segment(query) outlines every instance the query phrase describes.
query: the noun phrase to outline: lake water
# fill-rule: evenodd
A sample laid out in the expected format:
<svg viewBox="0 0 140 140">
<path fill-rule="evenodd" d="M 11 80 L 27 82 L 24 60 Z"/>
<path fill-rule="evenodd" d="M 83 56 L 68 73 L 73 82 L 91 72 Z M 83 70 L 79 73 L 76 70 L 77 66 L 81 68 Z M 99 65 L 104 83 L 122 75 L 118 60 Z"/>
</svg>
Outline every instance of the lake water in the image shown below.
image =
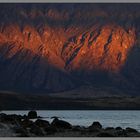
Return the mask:
<svg viewBox="0 0 140 140">
<path fill-rule="evenodd" d="M 51 117 L 56 116 L 61 117 L 59 118 L 69 122 L 74 125 L 88 126 L 92 124 L 93 121 L 99 121 L 103 126 L 104 127 L 116 127 L 121 126 L 122 128 L 131 127 L 136 129 L 140 131 L 140 111 L 106 111 L 102 110 L 96 111 L 84 111 L 78 110 L 80 111 L 74 110 L 62 111 L 54 110 L 50 111 L 46 110 L 41 111 L 39 109 L 37 112 L 39 116 L 44 117 L 43 119 L 47 120 L 51 122 L 54 119 L 51 119 Z M 10 114 L 19 114 L 23 115 L 28 113 L 28 111 L 2 111 L 3 113 Z"/>
</svg>

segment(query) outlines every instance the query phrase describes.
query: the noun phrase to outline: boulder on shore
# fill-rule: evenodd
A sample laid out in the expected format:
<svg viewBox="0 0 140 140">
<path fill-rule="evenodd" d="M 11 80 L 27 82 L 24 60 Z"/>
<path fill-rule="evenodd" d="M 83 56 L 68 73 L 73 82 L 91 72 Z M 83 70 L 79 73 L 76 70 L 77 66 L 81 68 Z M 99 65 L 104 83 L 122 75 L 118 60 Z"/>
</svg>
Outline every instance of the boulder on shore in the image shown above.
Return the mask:
<svg viewBox="0 0 140 140">
<path fill-rule="evenodd" d="M 35 122 L 35 123 L 37 126 L 45 128 L 50 126 L 50 123 L 49 122 L 45 120 L 37 119 Z"/>
<path fill-rule="evenodd" d="M 28 117 L 29 119 L 33 119 L 37 118 L 37 112 L 32 110 L 33 111 L 29 111 L 28 113 Z"/>
<path fill-rule="evenodd" d="M 42 129 L 38 126 L 34 124 L 33 123 L 30 127 L 30 132 L 37 136 L 44 136 L 44 133 Z"/>
<path fill-rule="evenodd" d="M 14 131 L 18 136 L 19 137 L 29 137 L 29 135 L 26 129 L 21 126 L 16 126 L 12 129 L 14 129 Z"/>
<path fill-rule="evenodd" d="M 102 129 L 102 124 L 101 126 L 100 122 L 93 122 L 91 126 L 89 126 L 89 129 Z"/>
<path fill-rule="evenodd" d="M 9 123 L 13 124 L 17 123 L 21 121 L 22 117 L 21 115 L 11 114 L 12 115 L 7 115 L 3 113 L 1 113 L 0 116 L 0 122 Z"/>
<path fill-rule="evenodd" d="M 131 133 L 137 133 L 138 131 L 137 130 L 133 128 L 127 127 L 125 130 L 126 132 Z"/>
<path fill-rule="evenodd" d="M 32 125 L 34 122 L 28 119 L 23 119 L 25 120 L 21 121 L 21 126 L 25 128 L 32 126 Z"/>
<path fill-rule="evenodd" d="M 68 122 L 61 120 L 60 120 L 57 118 L 56 118 L 52 121 L 51 126 L 53 126 L 58 128 L 71 129 L 72 127 L 72 125 Z"/>
<path fill-rule="evenodd" d="M 119 130 L 123 130 L 121 127 L 117 127 L 114 129 Z"/>
<path fill-rule="evenodd" d="M 116 129 L 113 127 L 108 127 L 104 129 L 107 131 L 111 131 Z"/>
</svg>

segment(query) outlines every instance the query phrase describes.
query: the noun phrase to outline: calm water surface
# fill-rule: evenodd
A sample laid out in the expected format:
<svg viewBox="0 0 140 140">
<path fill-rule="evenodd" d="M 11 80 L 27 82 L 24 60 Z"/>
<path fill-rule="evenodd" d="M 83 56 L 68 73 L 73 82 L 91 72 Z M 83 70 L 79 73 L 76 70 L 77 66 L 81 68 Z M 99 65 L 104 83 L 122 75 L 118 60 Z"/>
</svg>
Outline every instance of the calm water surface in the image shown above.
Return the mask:
<svg viewBox="0 0 140 140">
<path fill-rule="evenodd" d="M 106 111 L 102 110 L 98 111 L 79 111 L 75 110 L 63 111 L 54 110 L 50 111 L 46 110 L 38 110 L 37 112 L 39 116 L 44 117 L 44 119 L 50 121 L 50 122 L 54 119 L 51 119 L 51 117 L 56 116 L 60 117 L 60 118 L 69 122 L 74 125 L 88 126 L 92 124 L 93 121 L 99 121 L 103 126 L 104 127 L 114 127 L 121 126 L 122 128 L 131 127 L 136 129 L 140 131 L 140 111 Z M 19 114 L 23 115 L 28 113 L 28 111 L 2 111 L 3 113 L 10 114 Z"/>
</svg>

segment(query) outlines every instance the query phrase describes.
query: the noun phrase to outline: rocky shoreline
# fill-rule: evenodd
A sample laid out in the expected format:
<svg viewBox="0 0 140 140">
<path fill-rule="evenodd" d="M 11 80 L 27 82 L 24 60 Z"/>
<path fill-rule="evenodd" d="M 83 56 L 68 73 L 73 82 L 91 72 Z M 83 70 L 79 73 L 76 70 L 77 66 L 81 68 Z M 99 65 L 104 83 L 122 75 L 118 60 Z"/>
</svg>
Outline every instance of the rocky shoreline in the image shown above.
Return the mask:
<svg viewBox="0 0 140 140">
<path fill-rule="evenodd" d="M 39 116 L 38 116 L 36 111 L 29 111 L 27 115 L 19 115 L 13 114 L 9 115 L 2 113 L 0 115 L 0 137 L 140 137 L 140 132 L 139 132 L 135 129 L 128 127 L 124 129 L 120 127 L 115 127 L 117 128 L 111 127 L 103 128 L 100 122 L 93 122 L 90 126 L 86 127 L 82 126 L 75 126 L 70 124 L 70 123 L 63 120 L 61 120 L 57 117 L 52 117 L 53 119 L 54 120 L 50 123 L 49 121 L 43 120 L 43 118 Z"/>
</svg>

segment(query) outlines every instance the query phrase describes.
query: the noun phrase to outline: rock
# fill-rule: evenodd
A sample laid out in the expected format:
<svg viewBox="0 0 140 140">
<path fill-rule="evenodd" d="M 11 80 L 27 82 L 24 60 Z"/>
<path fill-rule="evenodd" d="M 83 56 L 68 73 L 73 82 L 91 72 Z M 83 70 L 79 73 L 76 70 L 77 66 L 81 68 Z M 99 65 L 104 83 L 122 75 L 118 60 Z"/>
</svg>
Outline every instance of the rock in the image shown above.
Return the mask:
<svg viewBox="0 0 140 140">
<path fill-rule="evenodd" d="M 0 130 L 5 129 L 7 128 L 7 124 L 3 123 L 0 122 Z"/>
<path fill-rule="evenodd" d="M 37 119 L 35 122 L 35 123 L 37 126 L 45 128 L 50 126 L 50 123 L 49 122 L 45 120 Z"/>
<path fill-rule="evenodd" d="M 0 120 L 1 122 L 10 123 L 14 124 L 20 122 L 22 118 L 22 117 L 23 116 L 14 114 L 10 115 L 7 115 L 3 113 L 1 114 L 0 115 Z"/>
<path fill-rule="evenodd" d="M 33 119 L 37 118 L 37 112 L 35 111 L 29 111 L 28 113 L 28 117 L 29 119 Z"/>
<path fill-rule="evenodd" d="M 114 134 L 113 134 L 106 132 L 102 132 L 98 134 L 97 133 L 97 137 L 115 137 Z"/>
<path fill-rule="evenodd" d="M 69 123 L 65 121 L 57 119 L 56 117 L 52 122 L 51 125 L 58 128 L 71 129 L 72 127 L 73 126 Z"/>
<path fill-rule="evenodd" d="M 91 126 L 88 127 L 91 129 L 102 129 L 102 125 L 98 122 L 93 122 Z"/>
<path fill-rule="evenodd" d="M 37 136 L 44 136 L 43 130 L 38 126 L 34 124 L 32 124 L 30 128 L 30 132 L 35 134 Z"/>
<path fill-rule="evenodd" d="M 131 133 L 137 133 L 139 132 L 135 129 L 128 127 L 125 129 L 126 132 Z"/>
<path fill-rule="evenodd" d="M 116 135 L 120 137 L 127 137 L 128 136 L 125 130 L 121 129 L 123 130 L 116 130 Z"/>
<path fill-rule="evenodd" d="M 3 122 L 7 121 L 7 115 L 5 113 L 1 113 L 0 116 L 0 121 Z"/>
<path fill-rule="evenodd" d="M 59 131 L 58 130 L 56 127 L 52 126 L 51 126 L 49 127 L 48 127 L 44 129 L 48 136 L 49 135 L 53 134 Z"/>
<path fill-rule="evenodd" d="M 108 127 L 104 129 L 105 133 L 108 133 L 116 137 L 117 137 L 120 136 L 118 137 L 123 136 L 121 137 L 127 136 L 125 131 L 121 128 L 119 126 L 117 129 L 113 127 Z"/>
<path fill-rule="evenodd" d="M 80 126 L 73 126 L 72 129 L 72 131 L 80 131 L 84 129 Z"/>
<path fill-rule="evenodd" d="M 26 128 L 32 126 L 33 123 L 34 122 L 28 119 L 24 119 L 26 120 L 21 121 L 21 123 L 20 123 L 22 127 Z"/>
<path fill-rule="evenodd" d="M 114 129 L 119 130 L 123 130 L 121 127 L 117 127 Z"/>
<path fill-rule="evenodd" d="M 96 128 L 93 128 L 89 127 L 87 130 L 87 132 L 99 132 L 103 129 Z"/>
<path fill-rule="evenodd" d="M 93 122 L 93 124 L 92 125 L 88 127 L 88 131 L 91 132 L 100 132 L 102 128 L 102 125 L 98 122 Z"/>
<path fill-rule="evenodd" d="M 112 130 L 116 130 L 112 127 L 108 127 L 106 128 L 105 129 L 105 130 L 109 131 Z"/>
<path fill-rule="evenodd" d="M 27 115 L 24 114 L 22 117 L 22 119 L 27 119 L 28 118 Z"/>
<path fill-rule="evenodd" d="M 28 137 L 29 136 L 27 130 L 22 127 L 15 127 L 13 128 L 15 132 L 16 133 L 20 134 L 17 136 L 22 137 Z"/>
</svg>

